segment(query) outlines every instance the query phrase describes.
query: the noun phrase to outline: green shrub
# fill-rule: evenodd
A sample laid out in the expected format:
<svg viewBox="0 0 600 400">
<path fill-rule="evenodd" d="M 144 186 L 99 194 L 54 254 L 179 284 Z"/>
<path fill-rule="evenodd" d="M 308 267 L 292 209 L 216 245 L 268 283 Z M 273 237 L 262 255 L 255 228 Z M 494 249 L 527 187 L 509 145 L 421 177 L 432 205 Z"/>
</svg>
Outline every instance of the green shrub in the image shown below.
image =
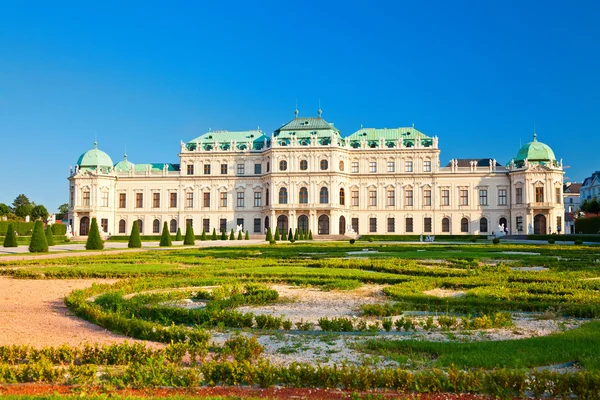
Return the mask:
<svg viewBox="0 0 600 400">
<path fill-rule="evenodd" d="M 177 231 L 175 238 L 175 241 L 183 241 L 183 235 L 182 235 L 180 227 L 179 228 L 178 226 Z"/>
<path fill-rule="evenodd" d="M 227 240 L 227 234 L 225 230 L 224 229 L 221 233 L 220 240 Z"/>
<path fill-rule="evenodd" d="M 48 225 L 46 228 L 45 233 L 46 239 L 49 247 L 55 245 L 52 230 L 51 225 Z"/>
<path fill-rule="evenodd" d="M 217 239 L 216 227 L 215 229 L 214 227 L 212 232 L 211 239 L 211 240 L 216 241 Z"/>
<path fill-rule="evenodd" d="M 227 340 L 224 344 L 222 353 L 224 357 L 231 356 L 238 362 L 247 361 L 255 361 L 262 354 L 264 350 L 263 346 L 259 344 L 256 336 L 248 337 L 239 334 Z"/>
<path fill-rule="evenodd" d="M 549 240 L 548 238 L 548 243 L 551 244 L 555 244 L 555 239 L 551 238 Z"/>
<path fill-rule="evenodd" d="M 97 219 L 94 217 L 91 222 L 90 230 L 88 236 L 86 244 L 86 250 L 101 250 L 105 247 L 102 239 L 101 239 L 99 230 L 98 228 Z"/>
<path fill-rule="evenodd" d="M 57 236 L 62 235 L 66 235 L 67 230 L 67 226 L 61 223 L 56 223 L 51 225 L 52 233 L 52 234 Z"/>
<path fill-rule="evenodd" d="M 235 240 L 235 234 L 233 228 L 232 228 L 229 236 L 229 240 Z"/>
<path fill-rule="evenodd" d="M 299 233 L 298 228 L 296 228 L 294 234 L 294 239 L 295 241 L 299 240 Z"/>
<path fill-rule="evenodd" d="M 382 322 L 383 329 L 387 332 L 389 332 L 391 331 L 393 326 L 393 322 L 391 318 L 384 318 Z"/>
<path fill-rule="evenodd" d="M 308 236 L 308 240 L 313 240 L 312 230 L 309 230 Z"/>
<path fill-rule="evenodd" d="M 326 317 L 323 317 L 318 320 L 319 327 L 324 331 L 343 332 L 353 332 L 353 325 L 352 321 L 348 318 L 342 317 L 334 317 L 330 319 Z"/>
<path fill-rule="evenodd" d="M 34 227 L 34 222 L 12 221 L 13 222 L 5 221 L 0 221 L 0 232 L 6 232 L 9 225 L 13 225 L 13 230 L 20 236 L 24 236 L 31 235 Z"/>
<path fill-rule="evenodd" d="M 195 237 L 193 227 L 191 223 L 187 223 L 186 228 L 186 232 L 184 240 L 184 245 L 195 245 Z"/>
<path fill-rule="evenodd" d="M 271 245 L 275 245 L 276 244 L 276 240 L 273 239 L 269 241 L 270 246 Z"/>
<path fill-rule="evenodd" d="M 350 239 L 349 242 L 351 244 L 355 244 L 355 239 Z"/>
<path fill-rule="evenodd" d="M 270 241 L 273 240 L 273 238 L 270 226 L 267 229 L 266 238 L 264 239 L 268 242 L 272 242 Z"/>
<path fill-rule="evenodd" d="M 286 241 L 287 239 L 287 231 L 286 233 L 285 228 L 281 234 L 281 239 L 282 241 Z"/>
<path fill-rule="evenodd" d="M 583 245 L 583 241 L 581 240 L 575 240 L 574 243 L 574 245 Z"/>
<path fill-rule="evenodd" d="M 293 242 L 294 238 L 294 236 L 291 228 L 290 227 L 288 234 L 288 240 L 291 242 Z"/>
<path fill-rule="evenodd" d="M 243 237 L 241 229 L 238 233 L 237 240 L 243 240 Z"/>
<path fill-rule="evenodd" d="M 142 246 L 138 222 L 137 220 L 133 222 L 130 237 L 129 236 L 128 248 L 141 248 Z"/>
<path fill-rule="evenodd" d="M 588 234 L 600 234 L 600 215 L 595 217 L 589 217 L 577 218 L 575 221 L 575 232 L 579 233 Z"/>
<path fill-rule="evenodd" d="M 374 238 L 372 237 L 370 237 L 369 236 L 368 241 L 372 243 L 373 241 L 374 243 Z"/>
<path fill-rule="evenodd" d="M 250 239 L 249 235 L 249 231 L 247 230 L 246 229 L 244 240 L 248 240 Z"/>
<path fill-rule="evenodd" d="M 159 246 L 164 247 L 168 247 L 172 246 L 172 240 L 169 231 L 167 222 L 165 221 L 163 225 L 163 229 Z"/>
<path fill-rule="evenodd" d="M 43 222 L 39 220 L 35 222 L 31 240 L 29 247 L 29 251 L 33 253 L 34 252 L 48 252 L 48 246 L 45 235 L 44 231 Z"/>
<path fill-rule="evenodd" d="M 207 235 L 204 229 L 203 229 L 200 239 L 202 241 L 206 241 L 207 239 Z"/>
<path fill-rule="evenodd" d="M 18 247 L 17 239 L 13 226 L 13 224 L 8 224 L 8 226 L 6 236 L 4 240 L 3 246 L 6 247 Z"/>
<path fill-rule="evenodd" d="M 500 239 L 496 237 L 496 239 L 495 237 L 492 241 L 493 244 L 498 244 L 500 243 Z"/>
<path fill-rule="evenodd" d="M 275 232 L 273 238 L 273 240 L 277 241 L 281 240 L 281 239 L 278 227 L 276 227 Z"/>
</svg>

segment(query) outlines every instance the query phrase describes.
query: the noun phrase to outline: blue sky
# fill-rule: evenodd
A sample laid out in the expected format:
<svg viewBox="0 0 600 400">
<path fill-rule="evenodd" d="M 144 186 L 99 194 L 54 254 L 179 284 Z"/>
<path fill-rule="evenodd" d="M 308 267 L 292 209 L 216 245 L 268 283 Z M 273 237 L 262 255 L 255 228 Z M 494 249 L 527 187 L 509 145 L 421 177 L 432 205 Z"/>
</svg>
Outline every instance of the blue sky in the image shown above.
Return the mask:
<svg viewBox="0 0 600 400">
<path fill-rule="evenodd" d="M 549 144 L 568 167 L 566 177 L 579 181 L 600 168 L 597 141 L 600 104 L 600 45 L 599 2 L 517 1 L 512 2 L 382 1 L 128 2 L 1 2 L 0 11 L 0 202 L 11 203 L 20 192 L 53 211 L 68 199 L 67 177 L 70 165 L 97 140 L 116 163 L 126 150 L 132 162 L 178 162 L 179 141 L 192 139 L 208 129 L 244 130 L 259 127 L 269 133 L 292 118 L 297 99 L 301 116 L 316 115 L 320 98 L 323 116 L 347 135 L 361 127 L 395 127 L 412 125 L 429 135 L 439 135 L 442 164 L 452 158 L 489 157 L 505 163 L 518 152 L 519 144 L 531 140 L 535 123 L 539 140 Z"/>
</svg>

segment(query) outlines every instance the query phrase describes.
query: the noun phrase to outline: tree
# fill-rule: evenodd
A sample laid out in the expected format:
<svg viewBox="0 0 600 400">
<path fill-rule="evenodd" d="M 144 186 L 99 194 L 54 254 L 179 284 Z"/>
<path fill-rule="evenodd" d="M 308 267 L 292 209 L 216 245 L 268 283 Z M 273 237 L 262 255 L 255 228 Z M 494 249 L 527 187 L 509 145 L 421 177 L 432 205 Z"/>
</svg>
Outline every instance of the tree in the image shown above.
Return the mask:
<svg viewBox="0 0 600 400">
<path fill-rule="evenodd" d="M 212 234 L 211 236 L 211 240 L 213 240 L 213 241 L 217 240 L 217 237 L 216 228 L 213 228 Z"/>
<path fill-rule="evenodd" d="M 313 240 L 312 230 L 310 230 L 309 229 L 308 240 Z"/>
<path fill-rule="evenodd" d="M 53 237 L 52 229 L 51 225 L 48 225 L 46 228 L 45 234 L 48 246 L 53 246 L 55 245 Z"/>
<path fill-rule="evenodd" d="M 588 211 L 591 213 L 598 214 L 600 211 L 600 205 L 597 199 L 597 198 L 594 197 L 589 203 L 589 206 Z"/>
<path fill-rule="evenodd" d="M 180 227 L 178 227 L 177 232 L 175 237 L 175 241 L 182 241 L 183 239 L 183 235 L 182 235 Z"/>
<path fill-rule="evenodd" d="M 101 250 L 104 248 L 104 244 L 101 238 L 100 233 L 98 227 L 97 220 L 94 216 L 92 219 L 87 241 L 86 244 L 86 250 Z M 139 235 L 139 229 L 138 231 L 138 237 Z"/>
<path fill-rule="evenodd" d="M 590 205 L 587 199 L 583 201 L 580 206 L 580 210 L 584 212 L 589 212 L 589 207 Z"/>
<path fill-rule="evenodd" d="M 187 223 L 186 228 L 186 232 L 183 245 L 195 245 L 195 237 L 192 224 L 191 223 Z"/>
<path fill-rule="evenodd" d="M 278 226 L 277 226 L 275 230 L 275 232 L 273 236 L 273 240 L 277 241 L 281 240 L 279 231 Z"/>
<path fill-rule="evenodd" d="M 13 224 L 8 224 L 8 226 L 6 236 L 3 245 L 5 247 L 18 247 L 17 236 L 16 238 L 15 232 L 13 226 Z"/>
<path fill-rule="evenodd" d="M 243 240 L 242 232 L 241 229 L 238 233 L 237 240 Z"/>
<path fill-rule="evenodd" d="M 12 206 L 12 210 L 16 213 L 16 211 L 20 206 L 27 205 L 31 205 L 31 203 L 27 196 L 23 194 L 21 194 L 17 196 L 13 202 Z"/>
<path fill-rule="evenodd" d="M 48 252 L 48 245 L 44 231 L 43 221 L 35 221 L 34 228 L 29 248 L 29 252 Z"/>
<path fill-rule="evenodd" d="M 137 220 L 133 222 L 131 233 L 129 238 L 128 247 L 129 248 L 141 248 L 142 246 L 138 222 Z"/>
<path fill-rule="evenodd" d="M 269 242 L 274 239 L 273 238 L 270 226 L 267 229 L 267 231 L 265 240 L 268 242 Z"/>
<path fill-rule="evenodd" d="M 203 229 L 200 240 L 202 241 L 206 241 L 207 239 L 207 235 L 205 230 Z"/>
<path fill-rule="evenodd" d="M 229 240 L 235 240 L 235 234 L 233 228 L 232 228 L 230 233 Z"/>
<path fill-rule="evenodd" d="M 294 240 L 296 240 L 296 242 L 299 238 L 299 233 L 298 228 L 296 228 L 294 234 Z"/>
<path fill-rule="evenodd" d="M 0 216 L 5 216 L 11 213 L 11 210 L 9 206 L 3 203 L 0 203 Z"/>
<path fill-rule="evenodd" d="M 289 241 L 293 241 L 294 240 L 294 236 L 291 228 L 290 227 L 288 234 L 288 239 Z"/>
<path fill-rule="evenodd" d="M 169 232 L 169 228 L 167 222 L 165 221 L 163 225 L 163 229 L 159 246 L 164 247 L 168 247 L 172 246 L 172 240 Z"/>
<path fill-rule="evenodd" d="M 287 239 L 287 233 L 285 229 L 282 229 L 281 238 L 282 241 L 286 241 Z"/>
<path fill-rule="evenodd" d="M 221 233 L 220 241 L 221 240 L 227 240 L 227 234 L 225 230 L 224 229 Z"/>
<path fill-rule="evenodd" d="M 244 241 L 245 240 L 249 240 L 250 238 L 249 239 L 249 234 L 248 230 L 246 230 L 245 235 Z"/>
<path fill-rule="evenodd" d="M 66 218 L 64 217 L 68 214 L 69 206 L 66 202 L 58 207 L 58 212 L 56 216 L 57 220 L 62 220 Z"/>
<path fill-rule="evenodd" d="M 29 204 L 23 204 L 14 209 L 15 216 L 16 215 L 21 218 L 25 218 L 26 216 L 31 215 L 33 207 Z"/>
<path fill-rule="evenodd" d="M 31 213 L 31 218 L 35 220 L 40 219 L 45 220 L 48 218 L 49 214 L 46 208 L 42 205 L 36 205 L 32 208 Z"/>
</svg>

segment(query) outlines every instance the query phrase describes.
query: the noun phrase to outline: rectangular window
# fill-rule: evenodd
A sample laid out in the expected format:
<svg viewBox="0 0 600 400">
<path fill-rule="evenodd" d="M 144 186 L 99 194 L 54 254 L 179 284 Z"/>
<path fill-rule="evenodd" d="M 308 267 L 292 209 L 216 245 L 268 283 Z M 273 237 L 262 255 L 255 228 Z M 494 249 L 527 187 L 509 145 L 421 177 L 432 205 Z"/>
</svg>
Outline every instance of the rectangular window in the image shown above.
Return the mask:
<svg viewBox="0 0 600 400">
<path fill-rule="evenodd" d="M 498 204 L 501 205 L 507 205 L 507 190 L 505 189 L 499 189 L 498 194 Z"/>
<path fill-rule="evenodd" d="M 450 204 L 450 199 L 449 195 L 450 191 L 447 189 L 443 189 L 442 192 L 442 206 L 449 206 Z"/>
<path fill-rule="evenodd" d="M 143 208 L 143 193 L 136 193 L 136 208 Z"/>
<path fill-rule="evenodd" d="M 220 195 L 220 199 L 219 206 L 222 207 L 227 207 L 227 192 L 221 192 Z"/>
<path fill-rule="evenodd" d="M 351 222 L 353 231 L 356 233 L 360 232 L 359 231 L 359 218 L 352 218 Z"/>
<path fill-rule="evenodd" d="M 562 217 L 560 216 L 555 217 L 557 218 L 556 221 L 557 231 L 560 233 L 562 229 Z"/>
<path fill-rule="evenodd" d="M 203 231 L 207 233 L 210 233 L 210 220 L 209 218 L 205 218 L 204 220 L 203 218 Z"/>
<path fill-rule="evenodd" d="M 427 160 L 424 162 L 423 168 L 424 172 L 431 172 L 431 161 Z"/>
<path fill-rule="evenodd" d="M 413 161 L 406 161 L 405 164 L 405 172 L 413 172 Z"/>
<path fill-rule="evenodd" d="M 406 227 L 406 232 L 409 233 L 413 232 L 413 218 L 411 217 L 409 217 L 405 219 Z"/>
<path fill-rule="evenodd" d="M 256 233 L 261 233 L 261 218 L 254 218 L 254 223 L 253 232 Z"/>
<path fill-rule="evenodd" d="M 523 192 L 522 188 L 516 188 L 515 191 L 515 197 L 516 204 L 523 204 Z"/>
<path fill-rule="evenodd" d="M 244 205 L 245 201 L 245 193 L 243 192 L 237 192 L 237 206 L 238 208 L 242 208 L 246 205 Z"/>
<path fill-rule="evenodd" d="M 210 208 L 210 192 L 207 192 L 203 193 L 203 207 L 206 208 Z"/>
<path fill-rule="evenodd" d="M 468 204 L 468 190 L 462 189 L 460 191 L 460 205 L 463 206 L 467 206 Z"/>
<path fill-rule="evenodd" d="M 359 191 L 352 191 L 352 201 L 351 205 L 354 206 L 359 206 Z"/>
<path fill-rule="evenodd" d="M 391 217 L 387 218 L 387 229 L 388 233 L 392 233 L 395 232 L 395 219 L 394 217 Z"/>
<path fill-rule="evenodd" d="M 107 233 L 108 233 L 108 219 L 103 218 L 102 220 L 101 218 L 101 228 L 102 232 Z"/>
<path fill-rule="evenodd" d="M 556 188 L 555 190 L 556 198 L 556 203 L 559 204 L 561 203 L 561 190 L 560 188 Z"/>
<path fill-rule="evenodd" d="M 172 208 L 176 208 L 177 206 L 177 193 L 173 192 L 171 193 L 170 194 L 170 207 Z"/>
<path fill-rule="evenodd" d="M 387 206 L 395 206 L 395 191 L 393 190 L 388 190 L 387 193 Z"/>
<path fill-rule="evenodd" d="M 479 202 L 480 206 L 487 206 L 488 204 L 488 202 L 487 189 L 480 189 L 479 192 Z"/>
<path fill-rule="evenodd" d="M 523 217 L 521 216 L 517 216 L 516 219 L 517 231 L 519 232 L 523 232 Z"/>
<path fill-rule="evenodd" d="M 221 164 L 221 174 L 223 175 L 227 175 L 228 171 L 228 165 L 226 164 Z"/>
<path fill-rule="evenodd" d="M 124 193 L 120 193 L 119 196 L 119 208 L 126 208 L 126 194 Z"/>
<path fill-rule="evenodd" d="M 254 192 L 254 207 L 261 207 L 262 205 L 262 192 Z"/>
<path fill-rule="evenodd" d="M 88 191 L 83 191 L 82 194 L 82 205 L 85 206 L 90 206 L 90 192 Z"/>
<path fill-rule="evenodd" d="M 387 164 L 387 172 L 390 173 L 394 173 L 395 171 L 395 162 L 393 161 L 388 161 Z"/>
<path fill-rule="evenodd" d="M 156 193 L 156 192 L 152 194 L 153 198 L 153 208 L 160 208 L 160 193 Z"/>
<path fill-rule="evenodd" d="M 192 164 L 188 164 L 187 167 L 187 175 L 193 175 L 194 173 L 194 165 Z"/>
<path fill-rule="evenodd" d="M 536 187 L 535 190 L 535 198 L 537 203 L 541 203 L 544 202 L 544 191 L 543 187 Z"/>
<path fill-rule="evenodd" d="M 125 234 L 126 232 L 126 224 L 124 220 L 121 220 L 119 224 L 119 233 L 121 234 Z"/>
<path fill-rule="evenodd" d="M 424 232 L 429 233 L 433 232 L 432 231 L 432 218 L 428 217 L 425 217 L 424 220 Z"/>
<path fill-rule="evenodd" d="M 107 192 L 102 192 L 101 197 L 101 206 L 104 207 L 108 207 L 109 199 L 109 193 Z"/>
<path fill-rule="evenodd" d="M 369 172 L 372 173 L 376 173 L 377 171 L 377 163 L 375 162 L 370 162 L 369 165 Z"/>
<path fill-rule="evenodd" d="M 377 192 L 375 191 L 369 191 L 369 206 L 376 206 L 377 204 Z"/>
<path fill-rule="evenodd" d="M 193 208 L 193 192 L 187 192 L 186 195 L 186 207 L 189 208 Z"/>
<path fill-rule="evenodd" d="M 260 163 L 256 163 L 254 166 L 254 174 L 259 175 L 262 173 L 262 165 Z"/>
<path fill-rule="evenodd" d="M 406 190 L 405 193 L 405 206 L 413 206 L 413 190 Z"/>
<path fill-rule="evenodd" d="M 431 190 L 427 189 L 423 191 L 424 196 L 423 197 L 424 202 L 424 206 L 431 206 L 432 204 L 432 194 Z"/>
<path fill-rule="evenodd" d="M 357 161 L 353 161 L 351 166 L 352 168 L 352 173 L 358 173 L 359 171 L 359 163 Z"/>
<path fill-rule="evenodd" d="M 220 232 L 226 232 L 227 228 L 227 219 L 222 218 L 221 220 L 220 218 Z"/>
<path fill-rule="evenodd" d="M 377 218 L 369 218 L 369 232 L 377 232 Z"/>
<path fill-rule="evenodd" d="M 240 175 L 244 175 L 245 173 L 245 164 L 239 163 L 241 164 L 237 164 L 237 174 Z"/>
<path fill-rule="evenodd" d="M 205 164 L 204 163 L 203 168 L 204 175 L 210 175 L 211 173 L 211 165 L 209 164 Z"/>
<path fill-rule="evenodd" d="M 242 218 L 237 218 L 236 223 L 236 228 L 237 230 L 237 226 L 241 226 L 242 231 L 244 231 L 244 219 Z"/>
</svg>

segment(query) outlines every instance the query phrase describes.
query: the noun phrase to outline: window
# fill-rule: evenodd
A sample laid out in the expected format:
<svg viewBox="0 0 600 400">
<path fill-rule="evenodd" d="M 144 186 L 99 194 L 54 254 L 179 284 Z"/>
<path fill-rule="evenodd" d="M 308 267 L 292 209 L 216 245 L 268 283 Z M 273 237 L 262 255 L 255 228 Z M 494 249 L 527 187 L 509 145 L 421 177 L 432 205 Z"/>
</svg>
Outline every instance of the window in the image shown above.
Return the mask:
<svg viewBox="0 0 600 400">
<path fill-rule="evenodd" d="M 411 161 L 406 161 L 405 164 L 405 172 L 413 172 L 413 162 Z"/>
<path fill-rule="evenodd" d="M 359 218 L 352 218 L 351 221 L 352 228 L 355 233 L 358 233 L 359 231 Z"/>
<path fill-rule="evenodd" d="M 449 218 L 446 217 L 442 219 L 442 232 L 447 233 L 451 232 L 450 231 L 450 222 Z"/>
<path fill-rule="evenodd" d="M 308 192 L 306 187 L 302 187 L 299 192 L 299 203 L 302 204 L 307 204 L 308 202 Z"/>
<path fill-rule="evenodd" d="M 126 221 L 122 219 L 122 220 L 119 221 L 119 233 L 121 234 L 125 234 L 126 232 Z"/>
<path fill-rule="evenodd" d="M 104 207 L 108 207 L 109 197 L 109 193 L 107 192 L 102 192 L 101 195 L 101 206 Z"/>
<path fill-rule="evenodd" d="M 266 167 L 266 172 L 270 172 L 270 162 L 267 162 Z"/>
<path fill-rule="evenodd" d="M 487 189 L 480 189 L 479 192 L 479 205 L 482 206 L 487 206 L 488 204 L 488 202 Z"/>
<path fill-rule="evenodd" d="M 432 218 L 428 217 L 425 217 L 424 220 L 424 232 L 429 233 L 433 232 L 432 231 Z"/>
<path fill-rule="evenodd" d="M 255 233 L 261 233 L 261 218 L 254 218 L 253 231 Z"/>
<path fill-rule="evenodd" d="M 507 205 L 507 190 L 505 189 L 499 189 L 498 194 L 498 204 L 501 205 Z"/>
<path fill-rule="evenodd" d="M 449 195 L 450 191 L 447 189 L 443 189 L 442 192 L 442 206 L 449 206 L 450 204 L 450 200 Z"/>
<path fill-rule="evenodd" d="M 285 188 L 281 188 L 279 191 L 279 204 L 287 204 L 288 200 L 288 196 L 287 189 Z"/>
<path fill-rule="evenodd" d="M 376 173 L 377 171 L 377 163 L 375 162 L 370 162 L 369 165 L 369 172 L 372 173 Z"/>
<path fill-rule="evenodd" d="M 193 230 L 193 219 L 189 218 L 191 219 L 186 219 L 186 230 L 188 226 L 192 227 Z"/>
<path fill-rule="evenodd" d="M 140 219 L 138 219 L 138 227 L 141 234 L 144 232 L 143 229 L 143 221 Z"/>
<path fill-rule="evenodd" d="M 237 192 L 237 207 L 239 208 L 243 208 L 245 203 L 245 193 L 243 192 Z"/>
<path fill-rule="evenodd" d="M 301 160 L 300 163 L 300 170 L 304 171 L 308 169 L 308 164 L 307 160 Z"/>
<path fill-rule="evenodd" d="M 228 171 L 228 165 L 226 164 L 221 164 L 221 174 L 223 175 L 227 175 Z"/>
<path fill-rule="evenodd" d="M 544 202 L 544 192 L 543 187 L 536 187 L 535 190 L 535 198 L 537 203 L 541 203 Z"/>
<path fill-rule="evenodd" d="M 426 206 L 431 206 L 432 204 L 432 193 L 430 189 L 427 189 L 423 191 L 423 205 Z"/>
<path fill-rule="evenodd" d="M 175 219 L 171 219 L 170 224 L 170 233 L 176 233 L 177 231 L 177 220 Z"/>
<path fill-rule="evenodd" d="M 220 201 L 219 203 L 220 207 L 227 207 L 227 192 L 220 192 Z"/>
<path fill-rule="evenodd" d="M 431 172 L 431 161 L 427 160 L 425 162 L 424 160 L 423 168 L 424 172 Z"/>
<path fill-rule="evenodd" d="M 226 232 L 227 228 L 227 219 L 223 218 L 221 218 L 220 221 L 220 227 L 219 231 L 222 232 Z"/>
<path fill-rule="evenodd" d="M 393 189 L 387 191 L 387 206 L 395 206 L 395 192 Z"/>
<path fill-rule="evenodd" d="M 126 194 L 124 193 L 120 193 L 119 196 L 119 208 L 126 208 Z"/>
<path fill-rule="evenodd" d="M 467 206 L 468 204 L 468 190 L 461 189 L 460 192 L 460 205 L 463 206 Z"/>
<path fill-rule="evenodd" d="M 320 169 L 323 170 L 327 170 L 328 168 L 328 161 L 326 160 L 321 160 L 320 163 Z"/>
<path fill-rule="evenodd" d="M 261 207 L 262 205 L 262 192 L 254 192 L 254 207 Z"/>
<path fill-rule="evenodd" d="M 108 219 L 103 218 L 102 220 L 101 218 L 101 228 L 102 232 L 107 233 L 108 233 Z"/>
<path fill-rule="evenodd" d="M 171 194 L 170 192 L 170 207 L 172 208 L 176 208 L 177 206 L 177 193 L 172 192 Z"/>
<path fill-rule="evenodd" d="M 136 193 L 136 208 L 143 208 L 143 193 Z"/>
<path fill-rule="evenodd" d="M 211 165 L 209 164 L 204 164 L 203 167 L 203 171 L 204 175 L 210 175 L 211 173 Z"/>
<path fill-rule="evenodd" d="M 373 218 L 369 218 L 369 232 L 377 232 L 377 218 L 375 218 L 371 217 Z"/>
<path fill-rule="evenodd" d="M 369 191 L 369 206 L 377 206 L 377 191 L 373 190 Z"/>
<path fill-rule="evenodd" d="M 387 164 L 387 171 L 388 173 L 392 173 L 395 172 L 395 162 L 393 161 L 388 161 Z"/>
<path fill-rule="evenodd" d="M 556 219 L 556 224 L 558 233 L 559 232 L 562 230 L 562 218 L 561 216 L 557 216 Z"/>
<path fill-rule="evenodd" d="M 351 196 L 352 194 L 351 205 L 354 206 L 359 206 L 359 191 L 352 191 Z"/>
<path fill-rule="evenodd" d="M 322 187 L 320 190 L 320 204 L 325 204 L 329 203 L 329 199 L 328 190 L 326 187 Z"/>
<path fill-rule="evenodd" d="M 488 220 L 485 218 L 481 218 L 480 221 L 480 229 L 479 227 L 480 232 L 485 233 L 489 232 L 488 231 Z"/>
<path fill-rule="evenodd" d="M 254 174 L 259 175 L 262 173 L 262 165 L 258 163 L 255 163 L 254 168 Z"/>
<path fill-rule="evenodd" d="M 82 205 L 85 206 L 90 206 L 90 192 L 88 191 L 83 191 L 82 194 Z"/>
<path fill-rule="evenodd" d="M 405 219 L 406 231 L 408 233 L 412 233 L 413 231 L 413 219 L 412 217 L 408 217 Z"/>
<path fill-rule="evenodd" d="M 357 161 L 353 161 L 351 167 L 352 169 L 352 173 L 358 173 L 359 171 L 359 163 Z"/>
<path fill-rule="evenodd" d="M 340 171 L 344 171 L 344 161 L 339 161 L 339 169 Z"/>
<path fill-rule="evenodd" d="M 189 208 L 193 208 L 193 192 L 187 192 L 186 195 L 186 207 Z"/>
<path fill-rule="evenodd" d="M 268 187 L 266 190 L 265 203 L 266 207 L 267 206 L 269 205 L 270 197 L 270 193 Z"/>
<path fill-rule="evenodd" d="M 461 221 L 461 232 L 466 233 L 470 232 L 469 231 L 469 223 L 467 218 L 462 218 Z"/>
<path fill-rule="evenodd" d="M 244 219 L 242 218 L 237 218 L 236 221 L 236 227 L 239 226 L 241 226 L 243 232 L 244 230 Z"/>
<path fill-rule="evenodd" d="M 279 170 L 282 171 L 286 171 L 287 169 L 287 161 L 283 160 L 279 162 Z"/>
<path fill-rule="evenodd" d="M 413 206 L 413 190 L 411 189 L 409 189 L 405 191 L 405 206 Z"/>
<path fill-rule="evenodd" d="M 561 189 L 559 188 L 555 188 L 556 202 L 558 204 L 562 203 L 561 202 Z"/>
<path fill-rule="evenodd" d="M 344 188 L 341 188 L 339 194 L 339 201 L 340 205 L 345 205 L 345 192 Z"/>
<path fill-rule="evenodd" d="M 187 175 L 193 175 L 194 173 L 194 165 L 192 164 L 188 164 L 187 167 Z"/>
<path fill-rule="evenodd" d="M 387 218 L 387 230 L 390 234 L 391 233 L 395 232 L 395 219 L 394 217 L 391 217 Z"/>
<path fill-rule="evenodd" d="M 211 232 L 210 231 L 210 220 L 209 218 L 205 218 L 204 220 L 203 218 L 203 231 L 207 233 Z"/>
<path fill-rule="evenodd" d="M 152 204 L 153 208 L 160 208 L 160 193 L 156 193 L 156 192 L 152 194 L 153 199 Z"/>
<path fill-rule="evenodd" d="M 210 206 L 210 192 L 206 192 L 204 193 L 203 194 L 203 207 L 205 208 L 209 208 Z"/>
<path fill-rule="evenodd" d="M 160 221 L 157 219 L 156 218 L 153 222 L 153 233 L 160 233 Z"/>
<path fill-rule="evenodd" d="M 516 204 L 523 204 L 523 192 L 522 188 L 516 188 L 515 191 L 515 200 Z"/>
<path fill-rule="evenodd" d="M 518 216 L 516 217 L 516 221 L 517 231 L 519 232 L 523 232 L 523 218 L 522 216 Z"/>
<path fill-rule="evenodd" d="M 244 175 L 245 173 L 245 164 L 241 163 L 237 164 L 237 174 L 240 175 Z"/>
</svg>

